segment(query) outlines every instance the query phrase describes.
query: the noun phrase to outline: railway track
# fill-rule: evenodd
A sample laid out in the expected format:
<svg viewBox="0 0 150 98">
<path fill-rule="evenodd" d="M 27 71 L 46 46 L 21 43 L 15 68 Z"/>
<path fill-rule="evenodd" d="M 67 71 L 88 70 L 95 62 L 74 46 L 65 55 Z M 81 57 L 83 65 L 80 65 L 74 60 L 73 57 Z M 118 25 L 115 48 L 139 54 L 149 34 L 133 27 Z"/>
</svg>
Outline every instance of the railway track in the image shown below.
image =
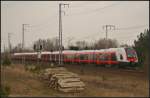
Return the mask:
<svg viewBox="0 0 150 98">
<path fill-rule="evenodd" d="M 119 74 L 134 75 L 143 75 L 144 73 L 145 72 L 141 69 L 126 68 L 114 68 L 110 67 L 110 68 L 98 66 L 100 67 L 97 67 L 93 66 L 89 65 L 91 66 L 87 65 L 88 66 L 82 65 L 78 65 L 75 64 L 71 65 L 65 65 L 63 66 L 70 67 L 70 70 L 72 68 L 73 70 L 73 68 L 81 70 L 84 70 L 85 73 L 89 71 L 91 71 L 92 74 L 92 72 L 95 73 L 107 72 L 110 73 Z"/>
<path fill-rule="evenodd" d="M 137 69 L 112 69 L 115 70 L 117 72 L 118 71 L 124 73 L 122 72 L 135 73 L 144 73 L 144 71 Z"/>
</svg>

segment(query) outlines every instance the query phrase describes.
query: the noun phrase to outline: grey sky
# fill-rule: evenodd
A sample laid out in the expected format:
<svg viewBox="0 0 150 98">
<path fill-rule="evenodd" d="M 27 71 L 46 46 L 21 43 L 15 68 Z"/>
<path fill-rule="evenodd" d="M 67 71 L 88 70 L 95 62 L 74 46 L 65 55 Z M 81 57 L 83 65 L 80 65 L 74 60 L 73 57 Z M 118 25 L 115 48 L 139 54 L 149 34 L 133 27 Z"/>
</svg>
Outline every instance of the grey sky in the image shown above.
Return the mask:
<svg viewBox="0 0 150 98">
<path fill-rule="evenodd" d="M 32 43 L 36 40 L 40 38 L 44 39 L 49 38 L 58 37 L 58 6 L 60 2 L 66 3 L 70 4 L 69 8 L 61 8 L 66 12 L 66 16 L 62 15 L 63 27 L 63 43 L 65 46 L 68 44 L 68 40 L 72 38 L 72 43 L 78 40 L 85 40 L 89 42 L 94 42 L 94 41 L 105 37 L 105 32 L 102 28 L 103 25 L 110 24 L 114 25 L 118 28 L 125 28 L 132 27 L 125 30 L 112 30 L 108 32 L 108 38 L 116 38 L 120 44 L 127 44 L 132 45 L 134 40 L 140 32 L 144 32 L 144 29 L 149 28 L 149 1 L 1 1 L 1 48 L 2 52 L 5 44 L 8 48 L 8 32 L 12 33 L 11 38 L 11 44 L 14 46 L 22 42 L 22 24 L 30 24 L 30 26 L 26 27 L 25 38 L 25 47 L 31 47 Z"/>
</svg>

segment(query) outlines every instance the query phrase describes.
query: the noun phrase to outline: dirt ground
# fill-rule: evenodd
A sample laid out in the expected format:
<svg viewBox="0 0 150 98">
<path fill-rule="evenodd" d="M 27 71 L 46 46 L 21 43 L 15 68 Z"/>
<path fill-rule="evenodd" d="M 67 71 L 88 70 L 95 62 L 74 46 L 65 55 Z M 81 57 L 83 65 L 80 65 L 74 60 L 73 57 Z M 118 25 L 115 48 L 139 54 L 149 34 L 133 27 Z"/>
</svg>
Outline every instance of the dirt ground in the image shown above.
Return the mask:
<svg viewBox="0 0 150 98">
<path fill-rule="evenodd" d="M 33 73 L 25 70 L 24 66 L 20 65 L 16 64 L 18 65 L 13 65 L 9 67 L 6 67 L 2 66 L 1 69 L 1 79 L 2 85 L 8 85 L 10 88 L 10 96 L 56 96 L 54 97 L 61 96 L 91 96 L 96 97 L 94 96 L 105 97 L 148 97 L 149 95 L 149 80 L 142 74 L 134 75 L 136 74 L 122 74 L 118 72 L 114 72 L 107 70 L 102 69 L 104 68 L 98 67 L 89 67 L 73 66 L 67 65 L 65 66 L 68 70 L 76 73 L 80 75 L 81 80 L 85 83 L 86 87 L 84 91 L 83 92 L 74 94 L 70 93 L 63 93 L 52 89 L 47 86 L 43 81 L 39 80 L 39 79 L 36 74 Z"/>
</svg>

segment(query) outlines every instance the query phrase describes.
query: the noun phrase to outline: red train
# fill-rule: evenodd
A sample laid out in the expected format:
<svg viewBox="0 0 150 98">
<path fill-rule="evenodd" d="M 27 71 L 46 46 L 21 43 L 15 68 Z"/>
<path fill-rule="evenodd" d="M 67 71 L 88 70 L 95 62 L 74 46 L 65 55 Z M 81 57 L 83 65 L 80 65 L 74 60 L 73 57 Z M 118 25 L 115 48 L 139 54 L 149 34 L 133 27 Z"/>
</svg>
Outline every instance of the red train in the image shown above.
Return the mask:
<svg viewBox="0 0 150 98">
<path fill-rule="evenodd" d="M 105 65 L 116 66 L 127 66 L 127 65 L 131 66 L 135 66 L 138 62 L 138 58 L 136 52 L 133 48 L 108 48 L 110 49 L 93 50 L 82 50 L 78 51 L 68 50 L 63 51 L 62 54 L 63 60 L 62 58 L 63 63 L 69 63 L 86 64 Z M 59 52 L 57 51 L 53 52 L 41 52 L 41 57 L 40 61 L 42 62 L 57 63 L 58 63 L 59 59 Z M 24 57 L 25 60 L 28 61 L 36 61 L 38 60 L 38 56 L 37 52 L 33 52 L 35 53 L 15 53 L 12 55 L 12 59 L 15 60 L 20 60 Z"/>
</svg>

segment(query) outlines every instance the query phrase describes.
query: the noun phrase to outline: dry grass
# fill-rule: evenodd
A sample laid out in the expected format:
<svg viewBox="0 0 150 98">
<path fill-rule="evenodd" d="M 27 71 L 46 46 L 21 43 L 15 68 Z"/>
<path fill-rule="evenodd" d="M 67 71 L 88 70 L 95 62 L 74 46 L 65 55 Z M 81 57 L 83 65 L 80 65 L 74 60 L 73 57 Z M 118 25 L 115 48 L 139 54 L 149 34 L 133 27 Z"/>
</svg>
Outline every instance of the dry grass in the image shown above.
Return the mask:
<svg viewBox="0 0 150 98">
<path fill-rule="evenodd" d="M 93 96 L 110 97 L 148 97 L 149 95 L 149 83 L 148 79 L 144 76 L 142 75 L 126 74 L 114 73 L 108 71 L 110 70 L 103 70 L 103 68 L 96 68 L 86 67 L 84 70 L 84 74 L 80 74 L 82 73 L 80 71 L 81 68 L 78 66 L 67 66 L 68 70 L 70 70 L 77 73 L 82 75 L 81 76 L 81 78 L 86 84 L 86 91 L 84 92 L 86 96 Z"/>
<path fill-rule="evenodd" d="M 8 85 L 10 88 L 10 96 L 38 96 L 62 96 L 60 92 L 59 94 L 58 92 L 51 89 L 47 87 L 47 85 L 42 82 L 44 81 L 40 81 L 37 77 L 37 75 L 25 70 L 23 66 L 21 65 L 13 65 L 10 67 L 2 67 L 1 72 L 2 72 L 1 77 L 2 81 L 2 85 Z"/>
<path fill-rule="evenodd" d="M 93 96 L 110 97 L 108 96 L 115 97 L 138 97 L 136 96 L 143 97 L 148 97 L 149 95 L 149 85 L 148 80 L 140 76 L 134 76 L 115 74 L 117 73 L 114 74 L 100 70 L 99 71 L 95 71 L 93 67 L 93 69 L 91 68 L 84 70 L 84 74 L 81 74 L 80 69 L 80 67 L 76 66 L 77 67 L 72 67 L 66 66 L 67 69 L 73 72 L 78 73 L 86 85 L 86 89 L 82 92 L 77 94 L 74 94 L 62 93 L 49 88 L 47 86 L 44 82 L 39 80 L 37 77 L 37 75 L 25 70 L 24 66 L 20 65 L 13 65 L 9 67 L 2 67 L 1 72 L 2 72 L 1 76 L 2 80 L 2 84 L 10 86 L 11 93 L 10 96 L 56 96 Z"/>
</svg>

